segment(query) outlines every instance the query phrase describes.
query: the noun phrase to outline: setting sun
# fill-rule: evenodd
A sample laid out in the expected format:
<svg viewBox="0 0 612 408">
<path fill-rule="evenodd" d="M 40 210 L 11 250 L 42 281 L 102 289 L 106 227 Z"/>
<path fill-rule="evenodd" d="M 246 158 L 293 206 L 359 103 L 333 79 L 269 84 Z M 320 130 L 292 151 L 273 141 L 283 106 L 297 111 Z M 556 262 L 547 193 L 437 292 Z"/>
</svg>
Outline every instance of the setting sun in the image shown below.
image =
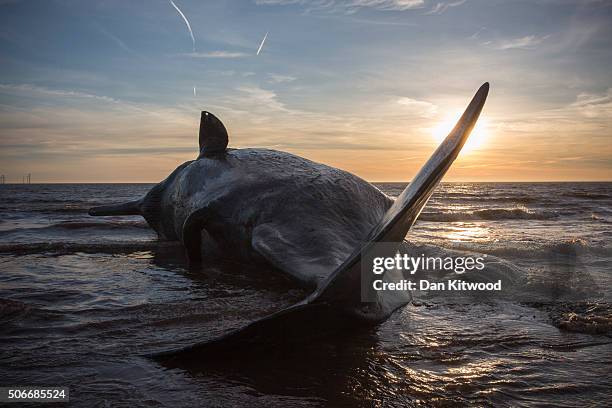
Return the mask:
<svg viewBox="0 0 612 408">
<path fill-rule="evenodd" d="M 487 117 L 481 116 L 462 150 L 463 153 L 468 153 L 483 148 L 489 137 Z M 441 143 L 454 127 L 462 113 L 458 112 L 453 115 L 447 115 L 443 121 L 442 121 L 436 126 L 431 129 L 432 136 L 437 143 Z"/>
</svg>

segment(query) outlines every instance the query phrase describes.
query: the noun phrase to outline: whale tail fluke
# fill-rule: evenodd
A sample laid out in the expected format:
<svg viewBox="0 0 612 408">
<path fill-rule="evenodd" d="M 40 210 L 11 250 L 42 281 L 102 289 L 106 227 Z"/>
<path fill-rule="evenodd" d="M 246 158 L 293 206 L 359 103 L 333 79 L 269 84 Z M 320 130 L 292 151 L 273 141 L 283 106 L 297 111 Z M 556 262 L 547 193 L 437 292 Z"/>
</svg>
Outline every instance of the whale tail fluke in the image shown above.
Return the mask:
<svg viewBox="0 0 612 408">
<path fill-rule="evenodd" d="M 375 245 L 382 242 L 394 244 L 382 246 L 383 256 L 394 256 L 407 233 L 416 220 L 437 185 L 458 155 L 475 125 L 482 110 L 489 91 L 489 84 L 485 83 L 479 89 L 454 128 L 433 154 L 379 222 L 368 235 L 366 242 L 354 251 L 326 280 L 322 281 L 311 295 L 301 302 L 257 321 L 217 339 L 179 350 L 164 352 L 152 357 L 165 364 L 177 363 L 194 354 L 214 357 L 219 355 L 219 351 L 237 350 L 256 344 L 270 344 L 288 339 L 321 333 L 330 333 L 358 323 L 376 323 L 385 319 L 398 307 L 409 302 L 395 299 L 391 301 L 382 297 L 370 302 L 363 302 L 361 288 L 362 283 L 361 268 L 361 261 L 376 251 L 377 256 L 381 256 L 381 246 Z M 301 324 L 317 321 L 317 325 L 313 331 L 312 324 Z"/>
</svg>

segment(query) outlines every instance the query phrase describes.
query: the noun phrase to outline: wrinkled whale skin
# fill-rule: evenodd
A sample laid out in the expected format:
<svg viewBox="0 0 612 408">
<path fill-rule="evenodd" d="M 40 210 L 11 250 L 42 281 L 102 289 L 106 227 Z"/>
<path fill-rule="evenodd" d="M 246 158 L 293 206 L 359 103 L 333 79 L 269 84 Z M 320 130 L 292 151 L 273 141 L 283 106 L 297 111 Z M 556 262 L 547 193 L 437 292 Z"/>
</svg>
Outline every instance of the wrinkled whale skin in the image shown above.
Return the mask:
<svg viewBox="0 0 612 408">
<path fill-rule="evenodd" d="M 324 263 L 331 267 L 316 273 L 294 274 L 296 280 L 309 286 L 315 284 L 334 270 L 358 246 L 391 206 L 393 201 L 373 185 L 350 173 L 284 152 L 266 149 L 242 149 L 229 149 L 225 154 L 203 157 L 179 166 L 168 178 L 146 195 L 140 204 L 145 218 L 163 239 L 182 240 L 184 224 L 188 217 L 197 211 L 204 212 L 206 219 L 203 226 L 204 237 L 198 248 L 207 257 L 228 257 L 244 261 L 266 261 L 253 246 L 258 246 L 257 232 L 269 227 L 281 232 L 276 239 L 299 239 L 301 258 L 290 261 L 311 264 L 314 258 L 327 257 Z M 190 252 L 192 259 L 198 255 Z"/>
</svg>

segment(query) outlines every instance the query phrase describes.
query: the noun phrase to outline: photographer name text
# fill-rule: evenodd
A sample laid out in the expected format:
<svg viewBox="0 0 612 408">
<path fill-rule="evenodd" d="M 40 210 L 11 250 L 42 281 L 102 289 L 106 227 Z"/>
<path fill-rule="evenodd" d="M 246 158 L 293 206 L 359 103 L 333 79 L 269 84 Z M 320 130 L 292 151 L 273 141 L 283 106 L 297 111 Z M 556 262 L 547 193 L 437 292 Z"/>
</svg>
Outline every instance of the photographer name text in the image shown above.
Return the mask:
<svg viewBox="0 0 612 408">
<path fill-rule="evenodd" d="M 417 281 L 407 280 L 403 280 L 396 282 L 385 282 L 381 279 L 373 281 L 373 286 L 376 291 L 412 291 L 419 290 L 442 291 L 501 291 L 501 280 L 494 282 L 468 282 L 458 279 L 451 279 L 444 282 L 432 282 L 425 279 L 421 279 Z"/>
</svg>

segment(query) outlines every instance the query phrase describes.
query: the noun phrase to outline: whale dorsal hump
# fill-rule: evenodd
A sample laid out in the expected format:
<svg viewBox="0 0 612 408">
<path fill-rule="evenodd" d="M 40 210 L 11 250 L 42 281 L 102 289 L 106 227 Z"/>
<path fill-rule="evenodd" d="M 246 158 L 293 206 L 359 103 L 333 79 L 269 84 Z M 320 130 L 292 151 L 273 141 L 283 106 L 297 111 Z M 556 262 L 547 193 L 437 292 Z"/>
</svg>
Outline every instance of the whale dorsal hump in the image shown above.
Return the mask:
<svg viewBox="0 0 612 408">
<path fill-rule="evenodd" d="M 202 111 L 201 116 L 201 120 L 199 132 L 199 157 L 206 157 L 221 154 L 225 152 L 228 144 L 228 134 L 226 129 L 222 122 L 214 115 L 206 111 Z"/>
</svg>

